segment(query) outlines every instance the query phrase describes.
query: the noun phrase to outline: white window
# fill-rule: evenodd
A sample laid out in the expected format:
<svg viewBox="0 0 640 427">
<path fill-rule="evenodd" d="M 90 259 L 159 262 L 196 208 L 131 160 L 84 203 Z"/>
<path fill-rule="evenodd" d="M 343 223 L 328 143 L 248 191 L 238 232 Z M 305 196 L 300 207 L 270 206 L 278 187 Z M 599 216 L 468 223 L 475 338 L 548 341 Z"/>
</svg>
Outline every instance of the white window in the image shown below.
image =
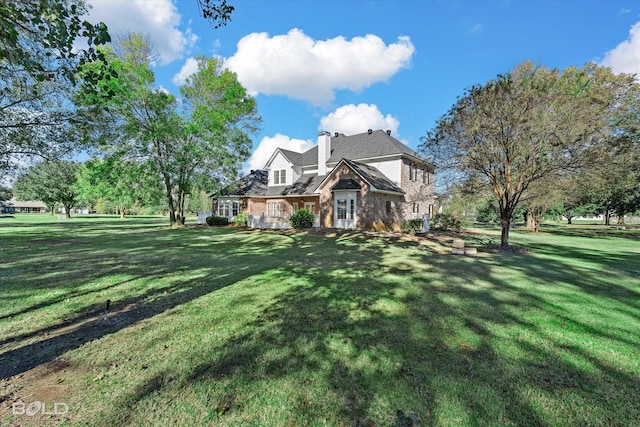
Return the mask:
<svg viewBox="0 0 640 427">
<path fill-rule="evenodd" d="M 347 217 L 347 200 L 343 199 L 338 199 L 337 202 L 337 219 L 342 220 L 346 219 Z"/>
<path fill-rule="evenodd" d="M 266 215 L 269 217 L 282 217 L 284 214 L 284 203 L 282 202 L 267 202 L 266 205 Z"/>
<path fill-rule="evenodd" d="M 305 202 L 304 204 L 304 208 L 308 210 L 312 213 L 316 213 L 314 211 L 315 207 L 315 203 L 311 202 Z"/>
<path fill-rule="evenodd" d="M 229 202 L 225 201 L 223 201 L 219 203 L 218 210 L 218 216 L 227 217 L 229 216 Z"/>
<path fill-rule="evenodd" d="M 355 217 L 355 199 L 337 199 L 337 220 L 353 220 Z"/>
<path fill-rule="evenodd" d="M 417 214 L 419 213 L 419 203 L 413 203 L 412 212 L 412 213 Z"/>
<path fill-rule="evenodd" d="M 219 202 L 218 209 L 218 216 L 226 217 L 237 216 L 239 212 L 239 202 L 237 201 L 224 200 Z"/>
<path fill-rule="evenodd" d="M 418 172 L 417 165 L 412 163 L 410 163 L 409 166 L 409 180 L 412 181 L 417 181 L 418 179 Z"/>
<path fill-rule="evenodd" d="M 286 182 L 286 169 L 283 169 L 279 170 L 275 170 L 273 179 L 274 185 L 278 185 L 285 184 Z"/>
<path fill-rule="evenodd" d="M 297 202 L 293 202 L 292 205 L 293 211 L 294 213 L 299 210 L 299 203 Z"/>
</svg>

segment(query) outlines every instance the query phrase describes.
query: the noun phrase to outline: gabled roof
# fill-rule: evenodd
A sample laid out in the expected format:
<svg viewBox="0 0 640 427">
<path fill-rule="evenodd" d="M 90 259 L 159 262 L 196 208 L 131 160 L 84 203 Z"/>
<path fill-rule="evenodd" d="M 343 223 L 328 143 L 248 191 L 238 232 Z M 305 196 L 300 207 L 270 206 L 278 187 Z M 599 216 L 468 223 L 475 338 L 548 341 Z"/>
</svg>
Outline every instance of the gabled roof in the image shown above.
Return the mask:
<svg viewBox="0 0 640 427">
<path fill-rule="evenodd" d="M 324 177 L 318 188 L 323 186 L 338 169 L 344 164 L 351 169 L 364 181 L 371 186 L 374 191 L 379 191 L 390 192 L 400 194 L 404 194 L 403 190 L 393 182 L 388 179 L 385 175 L 376 168 L 365 164 L 346 159 L 342 159 L 331 172 Z"/>
<path fill-rule="evenodd" d="M 413 150 L 383 130 L 376 130 L 369 133 L 368 131 L 359 134 L 347 136 L 343 134 L 339 134 L 331 137 L 331 155 L 327 162 L 330 163 L 338 163 L 341 159 L 358 160 L 395 155 L 407 155 L 419 159 L 424 159 Z M 296 165 L 301 166 L 310 166 L 317 165 L 317 146 L 314 147 L 303 153 L 296 153 L 299 157 L 292 156 L 287 158 Z"/>
<path fill-rule="evenodd" d="M 301 160 L 302 153 L 300 153 L 278 147 L 269 158 L 267 162 L 265 163 L 264 167 L 266 170 L 280 152 L 291 164 L 296 165 L 300 164 Z"/>
<path fill-rule="evenodd" d="M 338 162 L 342 159 L 356 160 L 383 156 L 405 154 L 419 158 L 418 154 L 407 146 L 382 130 L 375 130 L 370 134 L 366 132 L 354 135 L 347 136 L 340 134 L 331 138 L 331 155 L 327 163 Z"/>
<path fill-rule="evenodd" d="M 361 186 L 356 180 L 349 178 L 345 178 L 347 179 L 341 179 L 332 187 L 331 188 L 332 191 L 339 190 L 361 190 Z"/>
</svg>

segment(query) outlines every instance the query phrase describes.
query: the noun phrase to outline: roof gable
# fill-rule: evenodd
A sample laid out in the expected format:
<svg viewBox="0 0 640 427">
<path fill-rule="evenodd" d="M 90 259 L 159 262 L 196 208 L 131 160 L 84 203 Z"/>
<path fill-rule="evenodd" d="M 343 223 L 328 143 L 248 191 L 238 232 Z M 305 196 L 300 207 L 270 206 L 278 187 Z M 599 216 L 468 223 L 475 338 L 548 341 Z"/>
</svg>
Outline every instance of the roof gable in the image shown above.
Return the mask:
<svg viewBox="0 0 640 427">
<path fill-rule="evenodd" d="M 381 172 L 377 168 L 361 163 L 346 159 L 342 159 L 338 165 L 328 174 L 324 178 L 317 188 L 319 189 L 325 185 L 330 179 L 340 168 L 344 164 L 349 168 L 365 182 L 370 186 L 373 191 L 379 191 L 390 192 L 400 194 L 404 194 L 403 190 L 390 180 Z"/>
<path fill-rule="evenodd" d="M 280 148 L 277 148 L 274 152 L 270 157 L 266 164 L 265 163 L 264 169 L 270 169 L 271 165 L 279 155 L 283 157 L 288 163 L 293 164 L 297 164 L 291 159 L 299 160 L 298 156 L 302 154 Z"/>
</svg>

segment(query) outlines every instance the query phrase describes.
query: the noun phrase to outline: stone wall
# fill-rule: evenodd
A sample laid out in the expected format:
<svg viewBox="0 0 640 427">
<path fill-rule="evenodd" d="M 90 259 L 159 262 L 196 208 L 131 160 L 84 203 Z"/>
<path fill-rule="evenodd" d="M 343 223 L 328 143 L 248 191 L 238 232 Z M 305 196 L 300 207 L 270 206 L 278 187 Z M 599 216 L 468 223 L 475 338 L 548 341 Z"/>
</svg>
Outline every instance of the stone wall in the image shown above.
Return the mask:
<svg viewBox="0 0 640 427">
<path fill-rule="evenodd" d="M 400 195 L 389 194 L 378 192 L 372 192 L 369 185 L 364 181 L 348 167 L 343 164 L 339 169 L 335 171 L 332 177 L 324 186 L 321 192 L 320 198 L 321 208 L 320 212 L 321 216 L 321 223 L 323 227 L 333 228 L 334 200 L 331 188 L 341 179 L 352 179 L 359 183 L 362 189 L 358 192 L 356 213 L 358 229 L 369 230 L 374 229 L 378 226 L 382 225 L 386 228 L 398 228 L 402 221 L 404 208 L 404 197 Z"/>
<path fill-rule="evenodd" d="M 434 171 L 431 165 L 412 161 L 408 159 L 404 158 L 402 162 L 401 179 L 401 187 L 405 192 L 405 203 L 402 214 L 405 219 L 411 219 L 415 216 L 422 218 L 425 213 L 434 214 L 435 197 L 434 176 Z M 417 179 L 410 180 L 410 171 L 411 163 L 417 167 Z M 414 215 L 413 208 L 414 203 L 418 203 L 418 210 L 417 215 Z M 425 172 L 427 173 L 426 182 L 423 177 Z"/>
</svg>

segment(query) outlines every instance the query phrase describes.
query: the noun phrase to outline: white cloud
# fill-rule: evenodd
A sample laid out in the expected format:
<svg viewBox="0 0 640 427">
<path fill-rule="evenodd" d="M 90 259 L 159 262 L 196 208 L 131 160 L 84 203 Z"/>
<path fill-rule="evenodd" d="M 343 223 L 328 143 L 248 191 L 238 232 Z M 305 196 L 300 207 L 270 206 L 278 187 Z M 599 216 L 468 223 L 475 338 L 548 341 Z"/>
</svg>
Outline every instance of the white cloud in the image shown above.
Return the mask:
<svg viewBox="0 0 640 427">
<path fill-rule="evenodd" d="M 628 39 L 622 42 L 612 50 L 606 53 L 601 65 L 609 67 L 616 73 L 636 73 L 640 75 L 640 21 L 631 27 Z"/>
<path fill-rule="evenodd" d="M 184 64 L 180 70 L 173 78 L 173 83 L 177 86 L 181 86 L 185 84 L 187 78 L 193 74 L 198 70 L 198 61 L 193 57 L 191 57 L 186 60 Z"/>
<path fill-rule="evenodd" d="M 89 0 L 91 7 L 88 17 L 90 21 L 102 21 L 107 25 L 111 35 L 125 35 L 131 32 L 137 32 L 149 37 L 154 46 L 159 52 L 161 64 L 166 64 L 183 57 L 187 49 L 192 47 L 199 38 L 189 29 L 182 31 L 178 28 L 181 22 L 181 17 L 177 10 L 176 5 L 170 0 L 111 0 L 107 1 Z"/>
<path fill-rule="evenodd" d="M 357 106 L 353 104 L 344 105 L 333 112 L 321 118 L 320 126 L 318 130 L 325 130 L 331 133 L 338 132 L 347 135 L 351 135 L 361 133 L 371 129 L 378 130 L 376 129 L 390 130 L 395 136 L 399 125 L 399 121 L 389 114 L 385 116 L 381 113 L 376 105 L 362 103 Z"/>
<path fill-rule="evenodd" d="M 241 83 L 252 93 L 285 95 L 291 98 L 305 100 L 315 105 L 327 104 L 333 99 L 335 90 L 346 89 L 357 92 L 375 83 L 387 80 L 401 69 L 408 67 L 415 48 L 408 37 L 399 37 L 397 42 L 387 45 L 378 36 L 368 35 L 347 40 L 341 36 L 326 40 L 314 40 L 298 29 L 292 29 L 287 34 L 270 37 L 267 33 L 252 33 L 239 40 L 237 52 L 225 62 L 225 66 L 236 72 Z"/>
<path fill-rule="evenodd" d="M 296 152 L 304 152 L 313 147 L 314 143 L 308 140 L 295 139 L 278 133 L 271 137 L 264 137 L 250 158 L 244 170 L 245 174 L 251 170 L 262 169 L 277 148 L 281 148 Z"/>
</svg>

